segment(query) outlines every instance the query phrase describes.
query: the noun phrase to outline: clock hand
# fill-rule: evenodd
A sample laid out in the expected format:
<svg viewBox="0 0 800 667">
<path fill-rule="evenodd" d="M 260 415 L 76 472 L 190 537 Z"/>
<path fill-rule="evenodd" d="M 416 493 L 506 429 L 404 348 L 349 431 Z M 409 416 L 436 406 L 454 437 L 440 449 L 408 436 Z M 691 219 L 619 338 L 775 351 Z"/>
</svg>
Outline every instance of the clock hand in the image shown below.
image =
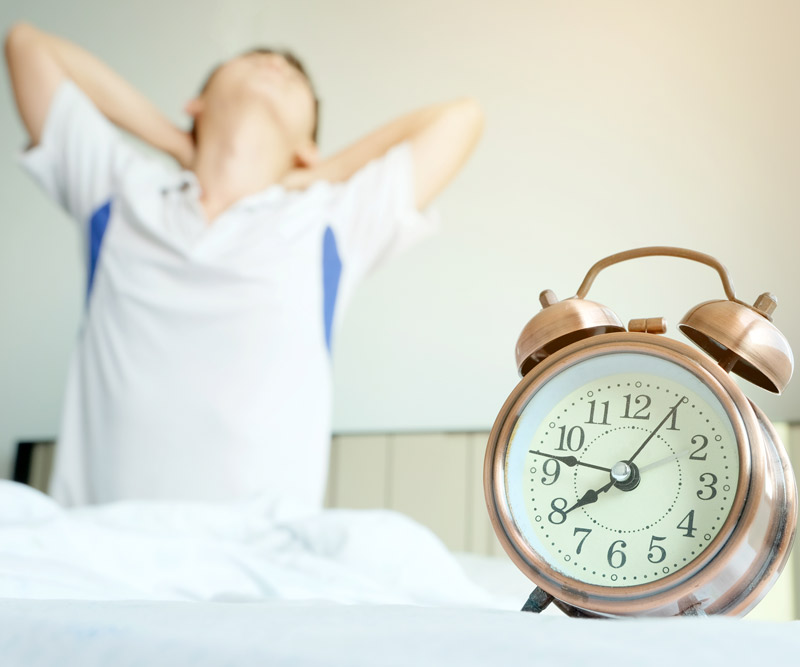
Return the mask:
<svg viewBox="0 0 800 667">
<path fill-rule="evenodd" d="M 558 460 L 569 467 L 573 467 L 577 465 L 583 466 L 611 473 L 610 468 L 603 467 L 579 461 L 575 456 L 560 456 L 549 454 L 536 450 L 530 450 L 528 452 Z"/>
<path fill-rule="evenodd" d="M 645 471 L 659 466 L 663 464 L 679 458 L 686 455 L 691 450 L 687 449 L 681 452 L 676 453 L 649 464 L 643 467 L 639 468 L 640 474 L 645 472 Z"/>
<path fill-rule="evenodd" d="M 596 490 L 587 490 L 584 494 L 573 506 L 563 511 L 565 515 L 577 508 L 596 502 L 599 498 L 599 494 L 606 492 L 615 484 L 615 480 L 613 478 L 608 484 L 595 491 Z"/>
<path fill-rule="evenodd" d="M 670 409 L 662 420 L 648 436 L 631 457 L 626 461 L 629 463 L 633 461 L 644 448 L 660 429 L 669 418 L 677 409 L 681 403 L 683 403 L 687 396 L 682 396 L 678 402 Z"/>
</svg>

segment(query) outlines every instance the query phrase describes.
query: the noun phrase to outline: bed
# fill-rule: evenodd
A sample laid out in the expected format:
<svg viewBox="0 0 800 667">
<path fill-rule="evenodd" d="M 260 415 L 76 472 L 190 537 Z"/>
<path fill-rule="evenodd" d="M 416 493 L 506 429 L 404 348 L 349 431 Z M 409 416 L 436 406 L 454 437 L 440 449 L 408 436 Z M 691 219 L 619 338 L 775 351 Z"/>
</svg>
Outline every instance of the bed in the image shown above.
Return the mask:
<svg viewBox="0 0 800 667">
<path fill-rule="evenodd" d="M 221 665 L 238 664 L 368 665 L 383 664 L 497 664 L 504 660 L 546 665 L 625 664 L 739 664 L 758 659 L 796 659 L 800 646 L 800 622 L 770 623 L 723 618 L 592 621 L 567 618 L 550 609 L 540 616 L 515 611 L 530 586 L 500 557 L 451 552 L 428 528 L 396 511 L 329 509 L 318 515 L 288 519 L 273 518 L 257 501 L 226 504 L 126 502 L 66 511 L 38 490 L 7 480 L 0 484 L 0 598 L 0 660 L 2 665 Z"/>
<path fill-rule="evenodd" d="M 479 467 L 483 444 L 479 433 L 465 443 L 454 434 L 391 440 L 383 446 L 369 435 L 336 444 L 327 510 L 304 517 L 275 517 L 259 499 L 227 504 L 131 501 L 66 510 L 34 487 L 0 479 L 0 665 L 237 665 L 246 664 L 351 665 L 500 664 L 505 660 L 535 665 L 642 664 L 736 665 L 775 658 L 795 663 L 800 652 L 800 621 L 762 621 L 757 613 L 743 620 L 726 618 L 605 621 L 567 618 L 552 606 L 539 616 L 518 611 L 532 586 L 500 552 L 482 521 L 480 489 L 468 482 Z M 406 470 L 423 450 L 434 464 L 440 455 L 468 481 L 442 480 L 442 469 L 432 465 L 415 477 Z M 428 474 L 448 493 L 419 501 Z M 347 478 L 355 466 L 355 478 L 372 480 L 360 491 Z M 366 465 L 393 471 L 383 475 L 364 475 Z M 404 490 L 399 480 L 409 478 L 416 493 Z"/>
<path fill-rule="evenodd" d="M 0 606 L 0 648 L 4 665 L 76 665 L 93 666 L 164 665 L 344 665 L 352 667 L 363 665 L 494 665 L 511 664 L 569 666 L 600 665 L 636 666 L 715 665 L 752 665 L 772 661 L 795 665 L 800 644 L 798 624 L 752 623 L 727 618 L 620 621 L 595 621 L 486 609 L 392 605 L 342 605 L 321 601 L 270 601 L 254 603 L 121 601 L 117 602 L 63 602 L 1 601 Z"/>
</svg>

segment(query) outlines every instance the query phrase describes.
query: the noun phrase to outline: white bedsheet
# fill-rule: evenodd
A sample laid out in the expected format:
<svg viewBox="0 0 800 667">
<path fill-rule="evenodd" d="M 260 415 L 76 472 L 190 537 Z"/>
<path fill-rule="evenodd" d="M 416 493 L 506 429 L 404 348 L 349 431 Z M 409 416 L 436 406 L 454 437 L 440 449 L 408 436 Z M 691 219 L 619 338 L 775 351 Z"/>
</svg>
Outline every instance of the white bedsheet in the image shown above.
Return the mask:
<svg viewBox="0 0 800 667">
<path fill-rule="evenodd" d="M 453 556 L 431 531 L 401 514 L 386 510 L 328 510 L 313 516 L 281 518 L 259 501 L 226 504 L 131 501 L 66 509 L 41 492 L 21 484 L 0 480 L 0 598 L 41 599 L 254 601 L 268 599 L 319 599 L 345 603 L 498 606 L 498 600 L 471 582 Z"/>
<path fill-rule="evenodd" d="M 303 665 L 310 666 L 377 667 L 387 665 L 470 667 L 474 665 L 578 667 L 725 667 L 797 664 L 800 653 L 800 622 L 782 623 L 748 622 L 727 617 L 630 620 L 591 620 L 468 607 L 436 607 L 397 605 L 344 605 L 328 602 L 274 600 L 251 603 L 0 600 L 0 663 L 5 667 L 115 667 L 168 665 L 174 667 Z"/>
<path fill-rule="evenodd" d="M 516 612 L 530 588 L 520 574 L 506 568 L 498 579 L 495 565 L 466 554 L 452 555 L 432 532 L 397 512 L 332 510 L 302 518 L 279 518 L 257 502 L 227 505 L 134 502 L 66 510 L 41 493 L 22 485 L 0 481 L 0 599 L 0 661 L 0 667 L 78 666 L 85 667 L 245 665 L 487 665 L 516 664 L 573 667 L 598 666 L 750 665 L 774 661 L 794 665 L 800 655 L 800 622 L 768 623 L 726 618 L 693 619 L 587 620 Z M 492 566 L 496 592 L 492 595 L 470 581 L 459 563 L 480 579 L 484 564 Z"/>
</svg>

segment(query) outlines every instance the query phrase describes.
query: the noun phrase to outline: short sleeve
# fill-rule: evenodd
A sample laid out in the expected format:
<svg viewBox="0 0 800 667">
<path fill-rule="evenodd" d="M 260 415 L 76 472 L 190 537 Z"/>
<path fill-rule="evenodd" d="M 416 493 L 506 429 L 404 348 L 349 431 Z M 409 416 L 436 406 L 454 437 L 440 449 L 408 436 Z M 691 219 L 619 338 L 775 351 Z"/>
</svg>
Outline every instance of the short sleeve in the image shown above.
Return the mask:
<svg viewBox="0 0 800 667">
<path fill-rule="evenodd" d="M 85 228 L 94 212 L 110 199 L 115 177 L 134 154 L 134 148 L 126 143 L 117 127 L 100 112 L 90 99 L 72 80 L 67 78 L 60 83 L 53 95 L 38 144 L 17 150 L 16 161 L 39 185 L 49 196 Z"/>
<path fill-rule="evenodd" d="M 410 141 L 406 140 L 389 149 L 385 154 L 372 160 L 362 167 L 346 181 L 335 185 L 333 199 L 332 224 L 343 263 L 350 268 L 351 274 L 360 277 L 369 273 L 397 254 L 440 229 L 441 217 L 437 207 L 432 204 L 423 210 L 418 210 L 415 201 L 413 163 Z"/>
</svg>

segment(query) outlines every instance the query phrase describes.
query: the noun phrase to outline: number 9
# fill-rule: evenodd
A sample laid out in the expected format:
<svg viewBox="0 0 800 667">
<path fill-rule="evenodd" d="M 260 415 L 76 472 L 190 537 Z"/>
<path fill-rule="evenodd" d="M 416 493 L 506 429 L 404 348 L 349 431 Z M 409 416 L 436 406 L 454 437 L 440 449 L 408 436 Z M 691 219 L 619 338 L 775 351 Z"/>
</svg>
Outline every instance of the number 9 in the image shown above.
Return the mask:
<svg viewBox="0 0 800 667">
<path fill-rule="evenodd" d="M 560 474 L 560 463 L 555 459 L 547 459 L 543 466 L 543 471 L 546 476 L 541 479 L 543 485 L 553 485 L 557 480 Z M 551 464 L 554 464 L 555 467 L 553 471 L 552 470 Z M 550 469 L 547 468 L 550 465 Z M 550 481 L 546 481 L 550 478 Z"/>
</svg>

